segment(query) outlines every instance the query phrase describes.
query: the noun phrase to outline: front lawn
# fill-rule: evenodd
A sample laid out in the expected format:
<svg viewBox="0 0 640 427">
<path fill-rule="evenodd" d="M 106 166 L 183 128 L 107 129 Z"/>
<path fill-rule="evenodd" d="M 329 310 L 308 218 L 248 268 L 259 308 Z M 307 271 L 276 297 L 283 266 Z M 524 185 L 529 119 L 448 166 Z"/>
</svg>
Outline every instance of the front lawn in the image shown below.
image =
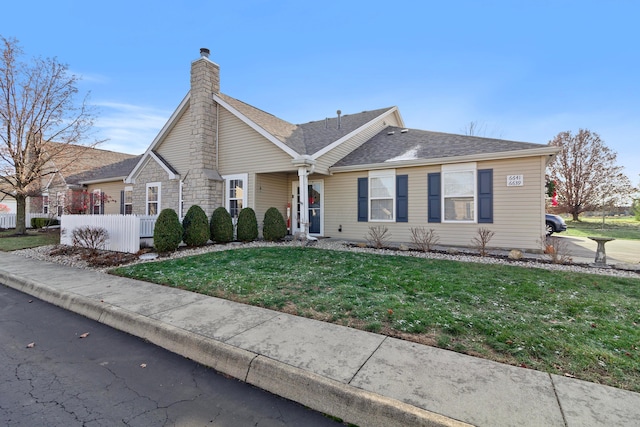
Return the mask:
<svg viewBox="0 0 640 427">
<path fill-rule="evenodd" d="M 26 235 L 15 235 L 15 229 L 10 229 L 8 230 L 0 231 L 0 251 L 4 251 L 4 252 L 30 248 L 47 245 L 59 244 L 60 240 L 60 235 L 59 230 L 40 231 L 28 230 Z"/>
<path fill-rule="evenodd" d="M 294 314 L 398 337 L 503 362 L 640 392 L 640 279 L 621 278 L 500 265 L 494 265 L 294 247 L 242 248 L 196 256 L 117 268 L 113 273 Z"/>
<path fill-rule="evenodd" d="M 636 221 L 633 217 L 606 217 L 604 223 L 601 217 L 580 217 L 580 221 L 565 220 L 567 224 L 567 229 L 566 234 L 570 236 L 583 237 L 593 236 L 606 237 L 612 237 L 618 239 L 629 239 L 640 240 L 640 221 Z"/>
</svg>

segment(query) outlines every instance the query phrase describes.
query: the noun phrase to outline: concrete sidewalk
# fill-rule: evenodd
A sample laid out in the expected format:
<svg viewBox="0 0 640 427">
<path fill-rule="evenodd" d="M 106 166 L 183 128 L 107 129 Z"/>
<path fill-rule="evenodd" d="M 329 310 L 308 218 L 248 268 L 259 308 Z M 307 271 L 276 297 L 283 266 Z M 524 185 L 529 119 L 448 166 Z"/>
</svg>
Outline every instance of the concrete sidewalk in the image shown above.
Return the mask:
<svg viewBox="0 0 640 427">
<path fill-rule="evenodd" d="M 384 336 L 134 280 L 42 262 L 4 253 L 0 255 L 0 283 L 147 340 L 240 380 L 359 426 L 457 426 L 461 425 L 498 426 L 637 426 L 640 419 L 640 394 L 569 378 L 501 364 Z"/>
</svg>

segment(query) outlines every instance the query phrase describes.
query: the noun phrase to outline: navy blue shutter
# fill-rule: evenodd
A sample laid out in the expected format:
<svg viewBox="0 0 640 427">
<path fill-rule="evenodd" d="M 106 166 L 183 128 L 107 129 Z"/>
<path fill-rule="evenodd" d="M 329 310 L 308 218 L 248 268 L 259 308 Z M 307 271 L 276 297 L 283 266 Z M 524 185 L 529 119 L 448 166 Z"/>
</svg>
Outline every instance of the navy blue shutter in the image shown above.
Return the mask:
<svg viewBox="0 0 640 427">
<path fill-rule="evenodd" d="M 441 173 L 428 173 L 428 222 L 433 223 L 437 223 L 441 222 Z"/>
<path fill-rule="evenodd" d="M 358 178 L 358 222 L 368 222 L 368 178 Z"/>
<path fill-rule="evenodd" d="M 124 190 L 121 190 L 120 193 L 120 214 L 124 215 L 125 214 L 124 201 L 124 194 L 125 194 Z"/>
<path fill-rule="evenodd" d="M 408 222 L 408 175 L 396 175 L 396 222 Z"/>
<path fill-rule="evenodd" d="M 493 223 L 493 170 L 490 169 L 477 170 L 478 176 L 478 223 Z"/>
<path fill-rule="evenodd" d="M 101 192 L 100 195 L 100 213 L 101 215 L 104 214 L 104 208 L 105 198 L 106 196 L 104 192 Z"/>
<path fill-rule="evenodd" d="M 93 205 L 94 207 L 94 194 L 92 191 L 89 195 L 89 206 L 88 213 L 90 214 L 94 214 Z M 84 212 L 82 213 L 86 213 L 88 212 Z"/>
</svg>

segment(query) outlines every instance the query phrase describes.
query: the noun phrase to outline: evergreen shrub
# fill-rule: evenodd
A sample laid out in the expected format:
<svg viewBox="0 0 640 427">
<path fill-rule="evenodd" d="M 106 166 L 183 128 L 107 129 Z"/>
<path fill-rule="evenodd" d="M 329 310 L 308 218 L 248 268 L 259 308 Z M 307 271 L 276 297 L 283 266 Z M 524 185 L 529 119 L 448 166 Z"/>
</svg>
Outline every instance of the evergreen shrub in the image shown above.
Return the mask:
<svg viewBox="0 0 640 427">
<path fill-rule="evenodd" d="M 255 211 L 251 208 L 245 208 L 240 211 L 238 217 L 236 229 L 237 235 L 237 240 L 243 242 L 250 242 L 256 240 L 258 237 L 258 225 L 256 216 Z"/>
<path fill-rule="evenodd" d="M 270 241 L 277 241 L 282 239 L 286 236 L 287 230 L 286 224 L 284 219 L 280 211 L 274 207 L 270 207 L 265 213 L 263 224 L 263 236 L 265 240 Z"/>
<path fill-rule="evenodd" d="M 161 211 L 156 221 L 154 228 L 154 246 L 156 251 L 160 253 L 169 252 L 177 250 L 182 239 L 183 233 L 183 229 L 177 214 L 174 210 L 168 208 Z"/>
<path fill-rule="evenodd" d="M 182 223 L 183 229 L 183 241 L 187 246 L 192 247 L 204 246 L 210 238 L 210 230 L 208 217 L 202 208 L 196 204 L 190 207 L 185 216 Z"/>
<path fill-rule="evenodd" d="M 217 243 L 227 243 L 233 241 L 233 225 L 231 216 L 227 210 L 223 207 L 218 207 L 212 214 L 210 224 L 210 236 L 211 240 Z"/>
</svg>

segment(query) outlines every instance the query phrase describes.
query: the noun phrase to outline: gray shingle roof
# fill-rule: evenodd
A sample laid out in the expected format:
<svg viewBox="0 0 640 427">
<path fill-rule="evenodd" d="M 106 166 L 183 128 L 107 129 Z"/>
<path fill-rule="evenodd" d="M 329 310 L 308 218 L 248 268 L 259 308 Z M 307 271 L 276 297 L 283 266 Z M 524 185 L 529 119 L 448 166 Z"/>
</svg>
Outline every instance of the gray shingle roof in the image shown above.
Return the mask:
<svg viewBox="0 0 640 427">
<path fill-rule="evenodd" d="M 142 156 L 140 155 L 111 164 L 97 168 L 78 174 L 66 178 L 68 184 L 76 185 L 82 182 L 105 180 L 127 176 L 131 172 Z"/>
<path fill-rule="evenodd" d="M 396 161 L 413 160 L 422 160 L 494 153 L 541 148 L 546 145 L 472 136 L 449 134 L 445 133 L 411 129 L 403 133 L 402 128 L 394 127 L 387 127 L 334 165 L 334 167 L 352 166 L 385 163 L 386 162 L 392 164 Z"/>
<path fill-rule="evenodd" d="M 220 94 L 221 98 L 245 116 L 293 150 L 300 154 L 312 155 L 389 110 L 393 107 L 342 115 L 340 119 L 340 128 L 336 117 L 296 125 L 292 124 L 264 111 L 224 94 Z"/>
</svg>

